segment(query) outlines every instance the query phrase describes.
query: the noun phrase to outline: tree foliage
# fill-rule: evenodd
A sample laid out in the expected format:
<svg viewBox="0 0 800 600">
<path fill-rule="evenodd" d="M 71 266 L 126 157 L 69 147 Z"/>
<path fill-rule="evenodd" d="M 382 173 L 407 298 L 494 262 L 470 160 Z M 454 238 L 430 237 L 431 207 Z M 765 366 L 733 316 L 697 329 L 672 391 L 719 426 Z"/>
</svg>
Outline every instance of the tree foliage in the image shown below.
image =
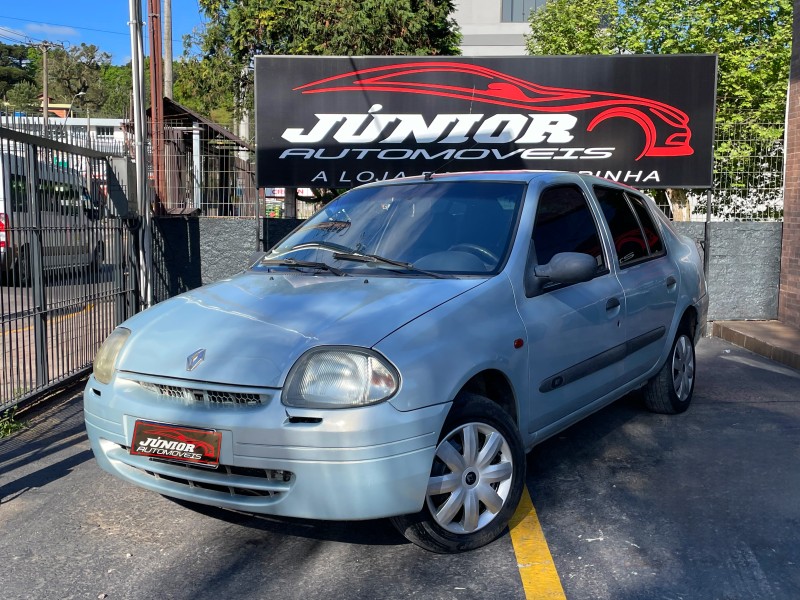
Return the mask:
<svg viewBox="0 0 800 600">
<path fill-rule="evenodd" d="M 215 108 L 223 108 L 236 113 L 252 104 L 252 71 L 250 67 L 254 56 L 279 54 L 296 55 L 451 55 L 459 53 L 460 36 L 450 15 L 454 9 L 453 0 L 199 0 L 200 7 L 207 19 L 205 27 L 186 40 L 186 49 L 176 76 L 175 93 L 177 100 L 208 114 Z"/>
<path fill-rule="evenodd" d="M 32 82 L 35 72 L 28 58 L 28 48 L 24 45 L 19 44 L 11 45 L 0 43 L 0 98 L 5 98 L 8 91 L 16 85 L 22 82 Z"/>
<path fill-rule="evenodd" d="M 108 96 L 108 91 L 103 81 L 103 73 L 111 64 L 111 57 L 108 53 L 102 52 L 95 46 L 83 43 L 79 46 L 72 46 L 68 50 L 60 49 L 51 50 L 48 54 L 48 68 L 49 72 L 48 87 L 49 94 L 59 102 L 68 103 L 74 101 L 75 105 L 96 112 L 104 105 Z"/>
<path fill-rule="evenodd" d="M 588 3 L 577 0 L 551 0 L 541 9 L 532 13 L 530 18 L 531 32 L 526 41 L 529 54 L 634 54 L 713 53 L 719 55 L 719 70 L 717 111 L 722 120 L 740 121 L 746 118 L 762 122 L 783 121 L 791 48 L 792 0 L 722 0 L 712 3 L 699 0 L 604 0 Z"/>
<path fill-rule="evenodd" d="M 5 100 L 8 104 L 9 109 L 24 112 L 34 111 L 39 109 L 39 101 L 38 96 L 40 92 L 38 87 L 29 81 L 22 81 L 9 88 L 5 95 Z"/>
</svg>

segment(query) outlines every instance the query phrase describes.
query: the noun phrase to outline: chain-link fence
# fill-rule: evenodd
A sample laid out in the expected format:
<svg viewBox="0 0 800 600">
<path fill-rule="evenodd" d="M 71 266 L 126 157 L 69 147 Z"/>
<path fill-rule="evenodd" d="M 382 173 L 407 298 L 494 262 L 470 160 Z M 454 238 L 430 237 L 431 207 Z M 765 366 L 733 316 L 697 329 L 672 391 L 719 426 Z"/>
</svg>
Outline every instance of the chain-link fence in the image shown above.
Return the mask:
<svg viewBox="0 0 800 600">
<path fill-rule="evenodd" d="M 744 121 L 735 123 L 718 124 L 715 130 L 715 152 L 713 182 L 711 193 L 711 211 L 707 209 L 707 193 L 691 193 L 686 196 L 690 204 L 692 220 L 736 221 L 779 221 L 783 219 L 784 123 L 756 123 Z"/>
</svg>

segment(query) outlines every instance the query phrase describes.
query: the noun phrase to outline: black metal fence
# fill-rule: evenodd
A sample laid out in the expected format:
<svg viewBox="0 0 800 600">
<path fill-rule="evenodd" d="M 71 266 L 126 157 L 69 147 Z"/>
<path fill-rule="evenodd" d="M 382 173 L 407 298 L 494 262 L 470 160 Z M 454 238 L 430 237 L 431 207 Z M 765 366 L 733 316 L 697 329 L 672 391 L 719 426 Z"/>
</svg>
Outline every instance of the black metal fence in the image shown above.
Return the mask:
<svg viewBox="0 0 800 600">
<path fill-rule="evenodd" d="M 0 412 L 57 384 L 87 371 L 100 344 L 115 326 L 136 310 L 136 270 L 131 221 L 123 219 L 109 198 L 108 162 L 110 154 L 0 127 L 0 335 Z"/>
</svg>

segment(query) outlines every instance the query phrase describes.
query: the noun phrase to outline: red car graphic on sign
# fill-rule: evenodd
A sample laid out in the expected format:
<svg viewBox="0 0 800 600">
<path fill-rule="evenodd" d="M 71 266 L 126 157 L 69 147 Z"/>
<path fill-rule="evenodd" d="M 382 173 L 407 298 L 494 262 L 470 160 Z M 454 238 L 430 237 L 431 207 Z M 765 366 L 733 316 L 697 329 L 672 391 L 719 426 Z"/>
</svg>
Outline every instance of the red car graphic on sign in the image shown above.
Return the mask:
<svg viewBox="0 0 800 600">
<path fill-rule="evenodd" d="M 386 65 L 358 70 L 314 81 L 294 89 L 304 94 L 371 91 L 438 96 L 545 113 L 560 113 L 572 111 L 593 111 L 597 113 L 586 128 L 590 132 L 607 119 L 620 118 L 628 119 L 638 124 L 644 132 L 645 145 L 638 157 L 685 156 L 693 154 L 688 114 L 672 105 L 646 98 L 623 94 L 544 86 L 484 67 L 460 62 L 432 61 Z"/>
</svg>

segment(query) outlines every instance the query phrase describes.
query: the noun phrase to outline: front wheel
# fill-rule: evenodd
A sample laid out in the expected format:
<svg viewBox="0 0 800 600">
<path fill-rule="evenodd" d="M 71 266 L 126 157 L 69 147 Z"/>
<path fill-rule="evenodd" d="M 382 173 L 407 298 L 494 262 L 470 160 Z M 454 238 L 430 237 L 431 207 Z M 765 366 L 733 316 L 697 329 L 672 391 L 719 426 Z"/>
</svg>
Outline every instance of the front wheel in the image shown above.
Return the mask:
<svg viewBox="0 0 800 600">
<path fill-rule="evenodd" d="M 391 518 L 393 525 L 410 541 L 427 550 L 440 553 L 452 553 L 471 550 L 486 545 L 500 536 L 515 511 L 523 490 L 525 474 L 525 454 L 522 440 L 515 424 L 508 414 L 496 404 L 484 397 L 475 395 L 466 395 L 456 401 L 446 421 L 436 450 L 426 493 L 425 505 L 418 514 Z"/>
<path fill-rule="evenodd" d="M 692 398 L 695 376 L 695 353 L 692 339 L 686 331 L 679 331 L 673 343 L 669 357 L 657 375 L 646 384 L 643 395 L 646 407 L 653 412 L 664 414 L 678 414 L 687 410 Z"/>
</svg>

